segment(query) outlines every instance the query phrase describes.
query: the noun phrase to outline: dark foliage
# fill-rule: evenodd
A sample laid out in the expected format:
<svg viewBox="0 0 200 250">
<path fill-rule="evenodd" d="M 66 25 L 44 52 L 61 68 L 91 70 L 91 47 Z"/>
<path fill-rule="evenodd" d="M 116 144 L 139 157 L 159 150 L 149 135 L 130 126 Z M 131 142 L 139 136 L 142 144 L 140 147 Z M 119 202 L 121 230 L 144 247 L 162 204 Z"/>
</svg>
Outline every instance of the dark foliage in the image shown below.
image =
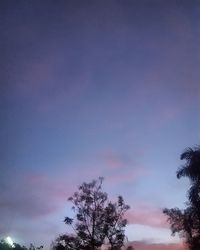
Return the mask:
<svg viewBox="0 0 200 250">
<path fill-rule="evenodd" d="M 13 247 L 4 240 L 1 240 L 0 243 L 0 250 L 14 250 L 12 249 L 19 250 L 26 250 L 28 249 L 24 246 L 20 246 L 22 245 L 16 243 L 12 244 L 15 245 Z"/>
<path fill-rule="evenodd" d="M 124 218 L 124 214 L 129 208 L 129 206 L 125 204 L 123 198 L 119 195 L 117 202 L 113 202 L 109 201 L 107 193 L 102 191 L 102 186 L 103 178 L 99 178 L 98 180 L 95 180 L 89 183 L 84 183 L 78 188 L 78 192 L 75 192 L 68 200 L 74 204 L 72 208 L 75 213 L 75 217 L 73 218 L 65 217 L 64 222 L 73 228 L 74 234 L 68 234 L 62 235 L 58 238 L 54 244 L 53 249 L 60 250 L 96 250 L 100 248 L 103 244 L 108 244 L 110 250 L 116 250 L 121 248 L 124 244 L 125 234 L 124 230 L 127 222 Z"/>
<path fill-rule="evenodd" d="M 31 243 L 29 248 L 28 248 L 17 243 L 13 243 L 13 246 L 12 246 L 6 242 L 7 241 L 3 239 L 1 240 L 0 241 L 0 250 L 14 250 L 12 249 L 17 250 L 38 250 L 43 248 L 43 246 L 42 245 L 38 247 L 36 247 L 32 244 Z"/>
<path fill-rule="evenodd" d="M 168 209 L 164 209 L 163 211 L 168 217 L 168 222 L 170 223 L 172 232 L 173 235 L 177 233 L 184 238 L 190 250 L 200 250 L 200 146 L 193 149 L 189 148 L 183 152 L 181 156 L 181 160 L 185 160 L 186 164 L 180 167 L 177 172 L 177 178 L 185 177 L 189 178 L 190 182 L 190 187 L 188 191 L 188 198 L 187 207 L 182 210 L 178 208 Z"/>
</svg>

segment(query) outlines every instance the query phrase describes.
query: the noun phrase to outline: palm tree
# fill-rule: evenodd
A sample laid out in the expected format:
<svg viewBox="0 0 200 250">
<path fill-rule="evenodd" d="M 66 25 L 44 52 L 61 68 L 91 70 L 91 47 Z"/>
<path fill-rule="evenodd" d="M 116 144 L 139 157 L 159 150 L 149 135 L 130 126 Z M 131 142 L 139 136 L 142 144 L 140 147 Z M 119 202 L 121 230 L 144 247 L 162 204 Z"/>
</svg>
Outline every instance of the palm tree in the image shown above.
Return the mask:
<svg viewBox="0 0 200 250">
<path fill-rule="evenodd" d="M 183 177 L 188 177 L 190 181 L 190 187 L 188 191 L 188 200 L 186 209 L 182 210 L 177 208 L 171 209 L 164 209 L 163 212 L 168 216 L 168 220 L 171 226 L 172 234 L 178 233 L 185 238 L 190 250 L 200 250 L 200 146 L 197 147 L 186 149 L 181 155 L 180 159 L 186 161 L 185 164 L 180 167 L 177 172 L 177 178 L 179 179 Z"/>
<path fill-rule="evenodd" d="M 186 163 L 178 169 L 177 174 L 177 178 L 186 177 L 188 177 L 190 181 L 190 188 L 188 191 L 188 198 L 192 206 L 192 207 L 197 209 L 199 214 L 199 220 L 200 218 L 200 147 L 195 147 L 194 149 L 190 148 L 186 149 L 181 155 L 181 160 L 186 160 Z"/>
<path fill-rule="evenodd" d="M 200 182 L 200 146 L 193 148 L 187 148 L 181 155 L 180 159 L 182 160 L 186 160 L 186 163 L 178 169 L 177 174 L 177 178 L 179 179 L 182 177 L 188 177 L 192 183 L 196 182 Z"/>
</svg>

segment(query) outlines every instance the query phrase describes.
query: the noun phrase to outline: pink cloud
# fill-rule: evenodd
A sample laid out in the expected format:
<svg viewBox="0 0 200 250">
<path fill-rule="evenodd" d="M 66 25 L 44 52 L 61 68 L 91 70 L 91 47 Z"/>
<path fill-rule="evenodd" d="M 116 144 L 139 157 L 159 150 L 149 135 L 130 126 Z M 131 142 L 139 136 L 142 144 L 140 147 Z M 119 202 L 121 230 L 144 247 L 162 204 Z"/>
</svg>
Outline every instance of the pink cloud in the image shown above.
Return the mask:
<svg viewBox="0 0 200 250">
<path fill-rule="evenodd" d="M 141 178 L 142 177 L 149 175 L 150 173 L 147 169 L 141 166 L 136 167 L 130 166 L 129 168 L 123 169 L 125 168 L 119 169 L 116 172 L 113 168 L 113 171 L 108 171 L 107 175 L 106 176 L 106 181 L 107 179 L 110 184 L 115 184 L 115 185 L 120 183 L 132 181 L 135 181 Z"/>
<path fill-rule="evenodd" d="M 105 167 L 102 170 L 102 175 L 105 176 L 107 181 L 111 184 L 116 184 L 114 185 L 124 182 L 133 181 L 139 178 L 150 174 L 148 170 L 149 169 L 147 169 L 131 159 L 131 157 L 127 154 L 113 151 L 112 149 L 109 149 L 100 154 L 100 158 L 98 154 L 98 156 L 102 162 Z"/>
<path fill-rule="evenodd" d="M 50 177 L 44 174 L 33 173 L 31 174 L 24 174 L 20 176 L 16 176 L 14 180 L 10 180 L 13 184 L 6 183 L 5 191 L 0 194 L 0 207 L 2 211 L 1 215 L 6 214 L 14 214 L 19 217 L 28 218 L 32 218 L 47 215 L 54 212 L 58 210 L 63 206 L 64 206 L 67 199 L 70 195 L 72 193 L 72 189 L 69 183 L 68 184 L 63 180 L 59 178 Z"/>
<path fill-rule="evenodd" d="M 134 176 L 132 174 L 128 173 L 115 173 L 113 174 L 109 176 L 108 175 L 107 181 L 108 179 L 109 183 L 118 184 L 116 183 L 130 181 L 134 179 Z"/>
<path fill-rule="evenodd" d="M 154 227 L 160 227 L 165 228 L 169 227 L 167 223 L 166 218 L 162 212 L 162 210 L 157 208 L 153 208 L 152 206 L 144 205 L 140 206 L 137 206 L 135 209 L 133 206 L 133 209 L 129 211 L 127 211 L 126 217 L 128 221 L 129 224 L 137 224 L 146 225 Z"/>
<path fill-rule="evenodd" d="M 132 163 L 130 158 L 126 155 L 125 154 L 121 154 L 111 151 L 113 150 L 108 150 L 108 151 L 103 153 L 103 159 L 105 163 L 108 167 L 112 169 L 116 169 L 124 167 L 126 167 Z"/>
<path fill-rule="evenodd" d="M 170 244 L 164 243 L 150 243 L 142 241 L 132 241 L 134 242 L 129 242 L 131 243 L 127 245 L 131 245 L 135 248 L 133 249 L 140 250 L 186 250 L 186 246 L 185 248 L 184 244 L 180 243 L 168 243 Z"/>
</svg>

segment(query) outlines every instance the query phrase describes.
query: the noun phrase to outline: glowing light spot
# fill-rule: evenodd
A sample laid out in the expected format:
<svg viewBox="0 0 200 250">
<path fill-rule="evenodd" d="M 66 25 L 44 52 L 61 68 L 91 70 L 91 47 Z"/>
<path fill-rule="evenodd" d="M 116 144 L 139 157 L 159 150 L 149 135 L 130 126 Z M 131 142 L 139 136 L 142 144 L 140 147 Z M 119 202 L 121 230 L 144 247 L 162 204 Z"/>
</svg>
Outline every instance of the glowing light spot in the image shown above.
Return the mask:
<svg viewBox="0 0 200 250">
<path fill-rule="evenodd" d="M 14 248 L 14 244 L 12 239 L 10 239 L 12 238 L 8 236 L 7 238 L 6 236 L 6 242 L 13 248 Z"/>
</svg>

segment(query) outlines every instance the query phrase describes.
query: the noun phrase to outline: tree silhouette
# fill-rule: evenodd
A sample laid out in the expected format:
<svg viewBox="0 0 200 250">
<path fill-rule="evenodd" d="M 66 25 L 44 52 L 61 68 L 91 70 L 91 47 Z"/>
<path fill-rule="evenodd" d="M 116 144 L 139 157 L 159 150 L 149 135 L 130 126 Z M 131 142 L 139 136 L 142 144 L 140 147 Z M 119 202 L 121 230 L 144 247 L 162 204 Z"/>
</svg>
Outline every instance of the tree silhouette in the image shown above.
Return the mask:
<svg viewBox="0 0 200 250">
<path fill-rule="evenodd" d="M 120 197 L 119 195 L 117 203 L 111 203 L 110 201 L 105 209 L 105 217 L 104 224 L 105 222 L 104 228 L 106 235 L 110 245 L 110 249 L 113 250 L 118 248 L 118 249 L 124 245 L 125 234 L 124 229 L 127 223 L 127 219 L 124 219 L 124 214 L 129 208 L 124 202 L 124 201 L 121 195 Z"/>
<path fill-rule="evenodd" d="M 182 237 L 185 238 L 187 244 L 190 250 L 200 250 L 200 147 L 195 147 L 194 149 L 190 148 L 186 149 L 181 155 L 180 159 L 186 161 L 185 165 L 180 167 L 177 172 L 177 178 L 179 179 L 183 177 L 189 178 L 190 182 L 190 187 L 188 191 L 188 198 L 187 207 L 181 210 L 177 208 L 169 209 L 165 208 L 163 211 L 168 217 L 168 221 L 171 226 L 171 230 L 173 235 L 177 233 Z"/>
<path fill-rule="evenodd" d="M 9 245 L 5 240 L 1 240 L 0 243 L 0 250 L 11 250 L 12 248 L 13 247 Z"/>
<path fill-rule="evenodd" d="M 26 246 L 22 246 L 19 244 L 14 242 L 13 245 L 13 246 L 7 243 L 6 240 L 2 239 L 1 241 L 0 239 L 0 250 L 11 250 L 15 249 L 16 250 L 36 250 L 43 249 L 43 246 L 42 245 L 38 247 L 36 247 L 32 244 L 30 244 L 29 248 L 25 247 Z"/>
<path fill-rule="evenodd" d="M 38 247 L 35 246 L 31 243 L 29 247 L 29 250 L 36 250 L 43 249 L 43 245 L 42 245 Z"/>
<path fill-rule="evenodd" d="M 75 218 L 65 217 L 64 221 L 67 225 L 71 226 L 74 232 L 73 234 L 69 234 L 61 235 L 56 241 L 53 248 L 57 250 L 61 249 L 70 250 L 95 250 L 99 249 L 104 244 L 109 244 L 109 249 L 113 250 L 119 249 L 124 245 L 124 241 L 125 235 L 124 229 L 127 223 L 127 222 L 123 217 L 125 213 L 129 208 L 129 206 L 125 204 L 123 198 L 119 195 L 117 202 L 108 201 L 108 197 L 107 193 L 103 192 L 102 187 L 103 177 L 98 177 L 100 178 L 89 183 L 84 183 L 78 188 L 78 192 L 75 192 L 68 200 L 73 203 L 72 209 L 75 213 Z"/>
<path fill-rule="evenodd" d="M 0 250 L 14 250 L 12 249 L 19 250 L 26 250 L 28 249 L 24 246 L 21 246 L 21 245 L 17 243 L 13 243 L 14 246 L 12 246 L 6 242 L 6 241 L 2 239 L 1 241 L 0 239 Z"/>
</svg>

